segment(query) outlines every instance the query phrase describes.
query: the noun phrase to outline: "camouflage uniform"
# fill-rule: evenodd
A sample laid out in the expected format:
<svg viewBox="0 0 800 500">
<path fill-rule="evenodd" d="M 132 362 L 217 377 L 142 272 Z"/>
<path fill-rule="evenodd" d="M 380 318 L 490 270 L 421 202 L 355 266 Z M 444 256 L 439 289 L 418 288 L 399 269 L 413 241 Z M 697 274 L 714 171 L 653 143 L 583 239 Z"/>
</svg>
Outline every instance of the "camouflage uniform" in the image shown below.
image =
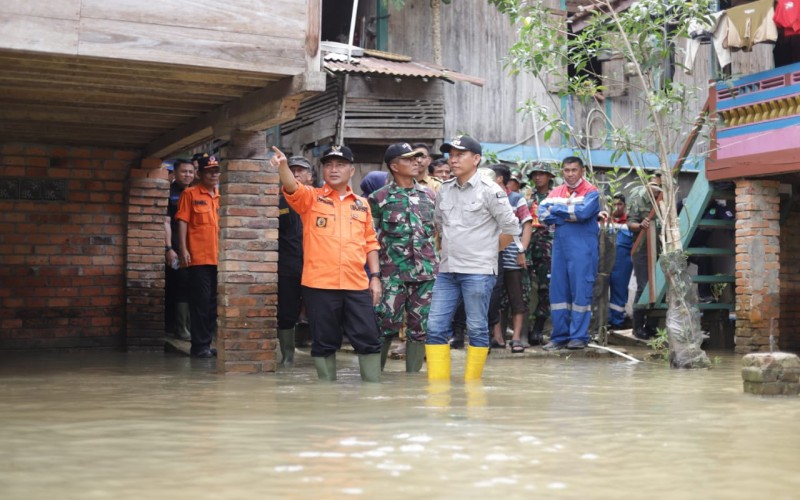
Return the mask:
<svg viewBox="0 0 800 500">
<path fill-rule="evenodd" d="M 531 195 L 531 203 L 530 212 L 534 215 L 533 230 L 527 256 L 531 288 L 536 287 L 537 293 L 531 295 L 531 305 L 529 315 L 529 321 L 532 326 L 537 318 L 547 319 L 550 313 L 549 284 L 549 277 L 551 266 L 551 259 L 553 235 L 552 227 L 544 226 L 538 221 L 538 206 L 547 196 L 549 192 L 544 194 L 534 191 Z"/>
<path fill-rule="evenodd" d="M 633 266 L 637 284 L 637 289 L 634 299 L 633 324 L 634 334 L 641 338 L 651 336 L 646 330 L 654 331 L 655 318 L 648 318 L 647 310 L 636 306 L 649 280 L 647 242 L 646 237 L 632 256 Z M 640 223 L 649 216 L 653 206 L 649 196 L 646 192 L 635 197 L 632 201 L 628 215 L 628 223 Z M 652 221 L 658 231 L 660 226 L 659 221 L 654 217 Z M 633 234 L 634 245 L 642 231 Z M 657 238 L 657 252 L 660 253 L 660 243 Z"/>
<path fill-rule="evenodd" d="M 380 329 L 384 336 L 398 335 L 405 318 L 408 337 L 417 342 L 424 342 L 427 329 L 427 320 L 435 277 L 438 269 L 438 257 L 435 245 L 435 229 L 433 220 L 435 195 L 431 190 L 418 183 L 412 188 L 401 188 L 393 181 L 371 194 L 368 198 L 380 247 L 379 254 L 383 295 L 377 310 Z"/>
</svg>

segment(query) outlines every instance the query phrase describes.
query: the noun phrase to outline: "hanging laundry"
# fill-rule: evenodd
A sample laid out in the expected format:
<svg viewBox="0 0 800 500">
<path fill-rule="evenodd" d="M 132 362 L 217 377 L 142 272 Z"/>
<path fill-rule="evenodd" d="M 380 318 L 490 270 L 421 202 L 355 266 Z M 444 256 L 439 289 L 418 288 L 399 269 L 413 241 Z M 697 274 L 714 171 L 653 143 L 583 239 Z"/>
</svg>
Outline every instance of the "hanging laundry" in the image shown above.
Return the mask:
<svg viewBox="0 0 800 500">
<path fill-rule="evenodd" d="M 777 28 L 773 19 L 774 15 L 773 0 L 760 0 L 726 10 L 728 31 L 722 47 L 733 49 L 739 49 L 751 52 L 753 44 L 767 42 L 776 42 L 778 35 Z"/>
<path fill-rule="evenodd" d="M 787 37 L 800 34 L 800 0 L 778 0 L 776 5 L 773 19 L 776 25 L 783 29 L 783 34 Z"/>
<path fill-rule="evenodd" d="M 711 25 L 703 19 L 694 19 L 689 22 L 687 31 L 690 37 L 687 41 L 686 51 L 684 62 L 684 72 L 688 75 L 692 74 L 695 59 L 700 45 L 709 41 L 713 42 L 714 48 L 720 67 L 724 67 L 730 63 L 731 59 L 730 50 L 722 46 L 723 40 L 727 35 L 727 24 L 725 16 L 725 10 L 710 14 Z"/>
</svg>

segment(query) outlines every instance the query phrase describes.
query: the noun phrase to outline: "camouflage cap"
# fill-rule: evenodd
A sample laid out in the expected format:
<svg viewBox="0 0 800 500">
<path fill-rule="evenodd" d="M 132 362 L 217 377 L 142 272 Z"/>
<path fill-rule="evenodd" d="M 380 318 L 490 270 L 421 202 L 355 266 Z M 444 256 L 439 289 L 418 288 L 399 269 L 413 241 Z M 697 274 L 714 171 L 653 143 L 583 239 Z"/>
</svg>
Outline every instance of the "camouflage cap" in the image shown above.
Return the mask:
<svg viewBox="0 0 800 500">
<path fill-rule="evenodd" d="M 527 177 L 530 178 L 534 172 L 542 172 L 550 175 L 556 177 L 551 167 L 548 163 L 540 161 L 532 161 L 527 167 Z"/>
</svg>

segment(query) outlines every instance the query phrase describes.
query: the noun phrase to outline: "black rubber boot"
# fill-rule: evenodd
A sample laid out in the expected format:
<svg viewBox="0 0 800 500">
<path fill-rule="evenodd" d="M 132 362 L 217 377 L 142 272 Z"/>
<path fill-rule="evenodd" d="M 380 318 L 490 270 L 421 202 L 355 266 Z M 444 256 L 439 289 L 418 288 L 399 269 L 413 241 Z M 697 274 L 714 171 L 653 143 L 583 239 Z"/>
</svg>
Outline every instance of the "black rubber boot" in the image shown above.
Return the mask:
<svg viewBox="0 0 800 500">
<path fill-rule="evenodd" d="M 543 342 L 543 331 L 546 320 L 546 318 L 542 317 L 537 317 L 534 324 L 528 332 L 528 342 L 530 346 L 539 345 Z"/>
<path fill-rule="evenodd" d="M 646 340 L 651 337 L 650 333 L 646 330 L 645 326 L 646 316 L 645 311 L 640 309 L 634 309 L 633 314 L 633 333 L 635 337 L 641 340 Z"/>
</svg>

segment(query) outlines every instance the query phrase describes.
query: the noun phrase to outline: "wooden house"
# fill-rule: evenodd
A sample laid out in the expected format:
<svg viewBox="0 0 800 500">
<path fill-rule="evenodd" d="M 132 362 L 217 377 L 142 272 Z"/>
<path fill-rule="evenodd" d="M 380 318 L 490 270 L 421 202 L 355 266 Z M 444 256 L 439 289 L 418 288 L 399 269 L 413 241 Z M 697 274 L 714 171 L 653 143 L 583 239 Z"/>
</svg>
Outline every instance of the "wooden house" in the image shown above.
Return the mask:
<svg viewBox="0 0 800 500">
<path fill-rule="evenodd" d="M 0 349 L 53 348 L 161 348 L 163 333 L 164 216 L 169 181 L 160 161 L 212 141 L 229 144 L 223 152 L 220 273 L 220 370 L 249 372 L 274 369 L 274 354 L 270 350 L 274 324 L 277 205 L 277 175 L 268 169 L 264 129 L 292 119 L 301 101 L 325 89 L 320 57 L 321 0 L 232 0 L 227 2 L 174 0 L 143 2 L 131 0 L 8 0 L 0 13 L 0 65 L 0 283 Z M 225 343 L 227 339 L 248 337 L 258 345 L 249 351 Z M 264 239 L 275 244 L 253 244 Z"/>
<path fill-rule="evenodd" d="M 353 150 L 358 169 L 352 185 L 357 186 L 364 173 L 380 169 L 386 147 L 394 142 L 425 143 L 439 147 L 444 136 L 444 111 L 443 86 L 457 82 L 466 82 L 479 86 L 483 84 L 483 80 L 451 71 L 433 63 L 415 60 L 407 56 L 322 42 L 323 65 L 329 76 L 326 91 L 302 103 L 295 119 L 280 125 L 281 140 L 285 148 L 295 152 L 313 151 L 315 157 L 331 143 L 346 144 Z"/>
</svg>

